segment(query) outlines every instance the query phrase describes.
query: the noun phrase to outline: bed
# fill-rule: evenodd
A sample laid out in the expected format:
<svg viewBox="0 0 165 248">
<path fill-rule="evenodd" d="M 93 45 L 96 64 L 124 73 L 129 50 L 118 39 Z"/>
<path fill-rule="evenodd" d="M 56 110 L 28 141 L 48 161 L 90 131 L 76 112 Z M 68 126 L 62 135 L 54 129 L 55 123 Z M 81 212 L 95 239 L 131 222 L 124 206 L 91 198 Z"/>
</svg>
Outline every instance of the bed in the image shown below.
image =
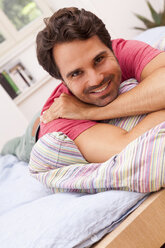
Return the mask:
<svg viewBox="0 0 165 248">
<path fill-rule="evenodd" d="M 154 247 L 165 247 L 165 189 L 150 194 L 146 193 L 138 193 L 119 190 L 114 190 L 102 192 L 96 194 L 76 193 L 62 193 L 54 194 L 42 184 L 29 175 L 28 164 L 19 160 L 14 156 L 10 154 L 4 156 L 0 156 L 0 197 L 1 201 L 0 208 L 0 248 L 51 248 L 94 247 L 101 248 L 108 247 L 112 248 L 125 247 Z M 153 44 L 158 42 L 165 34 L 165 27 L 162 28 L 146 31 L 144 35 L 136 38 L 141 40 L 147 36 L 149 41 Z"/>
<path fill-rule="evenodd" d="M 148 196 L 144 194 L 118 191 L 109 191 L 96 194 L 63 193 L 53 194 L 46 188 L 36 180 L 29 175 L 28 170 L 27 163 L 20 161 L 12 155 L 7 155 L 0 158 L 0 191 L 1 199 L 0 210 L 1 214 L 0 219 L 0 235 L 1 247 L 5 248 L 16 247 L 32 248 L 60 247 L 87 247 L 96 242 L 108 232 L 112 230 Z"/>
</svg>

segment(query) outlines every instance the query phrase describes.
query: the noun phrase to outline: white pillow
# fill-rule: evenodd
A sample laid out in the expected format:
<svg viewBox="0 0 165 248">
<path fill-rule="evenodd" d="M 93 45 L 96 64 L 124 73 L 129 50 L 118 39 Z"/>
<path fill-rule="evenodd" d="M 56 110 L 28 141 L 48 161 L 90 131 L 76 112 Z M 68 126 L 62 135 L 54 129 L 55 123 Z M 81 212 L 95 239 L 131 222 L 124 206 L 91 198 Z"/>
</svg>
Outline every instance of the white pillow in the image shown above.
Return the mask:
<svg viewBox="0 0 165 248">
<path fill-rule="evenodd" d="M 157 42 L 162 38 L 165 37 L 165 26 L 160 26 L 162 27 L 158 27 L 150 29 L 149 29 L 143 32 L 139 35 L 134 38 L 135 40 L 139 40 L 147 43 L 151 45 L 155 44 Z"/>
<path fill-rule="evenodd" d="M 164 36 L 158 41 L 153 45 L 153 47 L 163 51 L 165 51 L 165 33 Z"/>
</svg>

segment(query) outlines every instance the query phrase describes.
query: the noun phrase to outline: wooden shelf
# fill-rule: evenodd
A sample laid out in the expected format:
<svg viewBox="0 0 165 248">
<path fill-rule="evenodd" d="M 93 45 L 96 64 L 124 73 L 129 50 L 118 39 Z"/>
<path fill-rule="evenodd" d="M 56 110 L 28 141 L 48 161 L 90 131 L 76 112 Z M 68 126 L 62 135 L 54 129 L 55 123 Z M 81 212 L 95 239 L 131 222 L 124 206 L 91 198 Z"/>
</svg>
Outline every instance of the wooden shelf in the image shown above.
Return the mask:
<svg viewBox="0 0 165 248">
<path fill-rule="evenodd" d="M 17 105 L 21 104 L 24 100 L 25 100 L 31 95 L 38 89 L 48 82 L 50 79 L 51 81 L 51 76 L 47 75 L 42 79 L 42 80 L 33 84 L 33 85 L 29 87 L 22 93 L 17 97 L 14 99 L 14 103 Z"/>
</svg>

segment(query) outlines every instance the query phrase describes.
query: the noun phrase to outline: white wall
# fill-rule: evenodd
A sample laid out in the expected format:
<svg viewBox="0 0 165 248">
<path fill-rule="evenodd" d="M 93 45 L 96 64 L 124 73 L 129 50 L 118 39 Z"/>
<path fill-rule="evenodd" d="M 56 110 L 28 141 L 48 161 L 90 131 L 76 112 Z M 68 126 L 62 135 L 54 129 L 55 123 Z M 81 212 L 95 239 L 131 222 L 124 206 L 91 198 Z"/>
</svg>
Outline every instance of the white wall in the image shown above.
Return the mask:
<svg viewBox="0 0 165 248">
<path fill-rule="evenodd" d="M 7 140 L 8 141 L 10 139 L 23 134 L 28 123 L 24 116 L 23 115 L 18 109 L 13 102 L 4 89 L 0 86 L 0 119 L 1 117 L 0 126 L 0 150 Z"/>
<path fill-rule="evenodd" d="M 60 82 L 60 81 L 53 78 L 52 79 L 47 81 L 45 84 L 41 85 L 39 89 L 38 89 L 27 98 L 19 104 L 18 105 L 19 110 L 21 111 L 28 120 L 31 120 L 32 116 L 40 110 L 50 95 L 51 93 Z"/>
<path fill-rule="evenodd" d="M 57 1 L 51 0 L 47 0 L 53 10 L 55 11 L 60 8 L 65 7 L 74 6 L 87 9 L 94 12 L 96 14 L 103 20 L 111 34 L 112 34 L 112 38 L 120 38 L 118 37 L 129 39 L 133 38 L 141 32 L 133 29 L 134 26 L 143 27 L 143 23 L 136 18 L 134 14 L 135 13 L 141 14 L 147 18 L 151 18 L 149 10 L 145 0 L 55 0 Z M 163 10 L 163 0 L 148 0 L 156 10 Z"/>
<path fill-rule="evenodd" d="M 98 10 L 102 19 L 104 18 L 105 22 L 106 23 L 109 31 L 114 33 L 115 37 L 111 36 L 114 38 L 124 38 L 129 39 L 133 38 L 141 32 L 134 29 L 132 28 L 136 26 L 144 27 L 142 22 L 137 19 L 134 14 L 135 13 L 141 14 L 143 16 L 150 19 L 150 12 L 147 5 L 145 0 L 101 0 L 103 1 L 97 0 L 90 0 L 95 6 Z M 163 1 L 161 0 L 150 0 L 150 3 L 158 10 L 163 7 Z"/>
</svg>

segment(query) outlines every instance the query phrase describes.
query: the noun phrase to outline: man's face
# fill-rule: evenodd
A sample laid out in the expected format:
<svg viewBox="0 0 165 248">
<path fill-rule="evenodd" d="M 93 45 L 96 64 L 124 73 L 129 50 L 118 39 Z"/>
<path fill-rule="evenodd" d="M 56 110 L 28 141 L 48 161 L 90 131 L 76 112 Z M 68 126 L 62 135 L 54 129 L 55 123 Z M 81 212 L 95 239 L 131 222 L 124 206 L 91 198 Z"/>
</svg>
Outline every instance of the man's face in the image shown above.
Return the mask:
<svg viewBox="0 0 165 248">
<path fill-rule="evenodd" d="M 53 55 L 57 65 L 63 78 L 64 82 L 71 92 L 79 99 L 87 103 L 93 104 L 99 106 L 104 106 L 113 101 L 117 96 L 120 83 L 121 79 L 121 71 L 117 61 L 115 57 L 110 49 L 104 45 L 96 35 L 84 41 L 80 40 L 76 40 L 69 42 L 58 44 L 53 48 Z"/>
</svg>

